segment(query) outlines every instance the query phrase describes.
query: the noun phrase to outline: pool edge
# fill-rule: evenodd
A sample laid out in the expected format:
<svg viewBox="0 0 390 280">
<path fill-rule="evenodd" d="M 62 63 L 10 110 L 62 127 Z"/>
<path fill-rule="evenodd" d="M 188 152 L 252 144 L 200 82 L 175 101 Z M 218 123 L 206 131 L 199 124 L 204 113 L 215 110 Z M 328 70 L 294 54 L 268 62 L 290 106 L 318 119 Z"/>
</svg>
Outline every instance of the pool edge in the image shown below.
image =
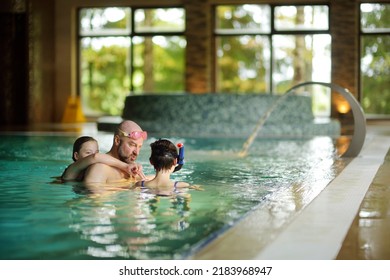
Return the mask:
<svg viewBox="0 0 390 280">
<path fill-rule="evenodd" d="M 309 259 L 331 260 L 336 258 L 344 240 L 368 189 L 390 148 L 390 138 L 376 135 L 368 135 L 361 153 L 348 164 L 337 177 L 328 184 L 305 208 L 294 216 L 289 223 L 282 227 L 279 232 L 273 232 L 274 236 L 261 236 L 254 225 L 261 220 L 258 212 L 254 211 L 245 219 L 210 243 L 204 248 L 190 257 L 190 259 L 296 259 L 304 260 Z M 245 238 L 241 233 L 245 232 Z"/>
</svg>

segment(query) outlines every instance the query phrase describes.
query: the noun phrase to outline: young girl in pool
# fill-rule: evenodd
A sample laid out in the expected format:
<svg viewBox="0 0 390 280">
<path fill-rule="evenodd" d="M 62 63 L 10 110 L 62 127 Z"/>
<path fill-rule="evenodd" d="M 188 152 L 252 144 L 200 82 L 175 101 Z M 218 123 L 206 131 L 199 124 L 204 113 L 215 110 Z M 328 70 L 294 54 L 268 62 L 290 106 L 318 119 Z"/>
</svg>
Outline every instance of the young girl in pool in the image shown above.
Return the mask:
<svg viewBox="0 0 390 280">
<path fill-rule="evenodd" d="M 179 189 L 187 188 L 203 190 L 197 186 L 191 186 L 189 183 L 176 181 L 171 180 L 170 176 L 174 172 L 175 168 L 178 163 L 178 152 L 176 147 L 171 141 L 164 139 L 159 139 L 150 145 L 151 147 L 151 151 L 150 162 L 153 166 L 156 172 L 155 177 L 148 181 L 143 180 L 136 183 L 136 187 L 141 187 L 141 189 L 146 189 L 150 192 L 161 196 L 182 195 Z"/>
<path fill-rule="evenodd" d="M 72 158 L 74 162 L 67 167 L 64 171 L 61 177 L 62 181 L 82 181 L 84 175 L 84 171 L 91 165 L 95 163 L 103 163 L 115 167 L 124 171 L 130 175 L 136 176 L 137 175 L 141 176 L 141 178 L 145 178 L 145 177 L 142 171 L 142 166 L 135 163 L 133 164 L 128 164 L 110 156 L 106 154 L 99 153 L 99 149 L 97 140 L 92 137 L 88 136 L 82 136 L 77 139 L 74 143 L 73 148 Z"/>
</svg>

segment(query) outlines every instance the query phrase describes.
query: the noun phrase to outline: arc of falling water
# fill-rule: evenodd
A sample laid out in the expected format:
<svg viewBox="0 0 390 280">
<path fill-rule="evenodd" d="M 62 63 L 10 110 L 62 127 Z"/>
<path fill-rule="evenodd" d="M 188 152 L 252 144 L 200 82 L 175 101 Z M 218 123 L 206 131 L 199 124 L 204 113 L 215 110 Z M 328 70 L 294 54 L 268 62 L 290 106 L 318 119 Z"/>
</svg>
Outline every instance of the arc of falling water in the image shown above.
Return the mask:
<svg viewBox="0 0 390 280">
<path fill-rule="evenodd" d="M 247 139 L 238 155 L 241 157 L 245 157 L 247 154 L 249 149 L 257 135 L 268 119 L 270 115 L 275 109 L 280 102 L 282 101 L 297 88 L 309 85 L 320 85 L 325 86 L 340 93 L 348 102 L 350 104 L 353 115 L 354 121 L 354 133 L 348 148 L 342 156 L 345 157 L 354 157 L 358 156 L 361 150 L 365 140 L 366 132 L 366 121 L 364 113 L 362 108 L 359 103 L 355 98 L 348 90 L 341 87 L 335 84 L 319 82 L 310 81 L 308 82 L 301 83 L 289 89 L 286 93 L 276 100 L 269 110 L 260 118 L 256 125 L 254 130 L 248 139 Z"/>
<path fill-rule="evenodd" d="M 256 137 L 259 132 L 260 131 L 271 114 L 275 109 L 289 94 L 293 93 L 293 91 L 290 91 L 283 95 L 278 98 L 259 120 L 256 124 L 256 125 L 252 133 L 243 145 L 242 150 L 238 153 L 239 157 L 243 157 L 247 156 L 248 152 L 249 149 Z"/>
</svg>

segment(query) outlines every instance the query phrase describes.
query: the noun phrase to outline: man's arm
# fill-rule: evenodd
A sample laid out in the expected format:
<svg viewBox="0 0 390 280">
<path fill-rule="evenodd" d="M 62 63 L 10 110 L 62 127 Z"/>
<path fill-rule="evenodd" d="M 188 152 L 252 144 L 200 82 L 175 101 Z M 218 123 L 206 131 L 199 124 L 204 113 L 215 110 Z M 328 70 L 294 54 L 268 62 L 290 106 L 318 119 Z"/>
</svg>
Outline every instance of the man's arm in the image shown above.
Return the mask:
<svg viewBox="0 0 390 280">
<path fill-rule="evenodd" d="M 91 193 L 96 194 L 102 194 L 108 191 L 116 191 L 130 188 L 129 187 L 129 181 L 123 178 L 123 172 L 118 169 L 102 163 L 97 163 L 92 165 L 86 170 L 83 181 L 84 185 Z"/>
</svg>

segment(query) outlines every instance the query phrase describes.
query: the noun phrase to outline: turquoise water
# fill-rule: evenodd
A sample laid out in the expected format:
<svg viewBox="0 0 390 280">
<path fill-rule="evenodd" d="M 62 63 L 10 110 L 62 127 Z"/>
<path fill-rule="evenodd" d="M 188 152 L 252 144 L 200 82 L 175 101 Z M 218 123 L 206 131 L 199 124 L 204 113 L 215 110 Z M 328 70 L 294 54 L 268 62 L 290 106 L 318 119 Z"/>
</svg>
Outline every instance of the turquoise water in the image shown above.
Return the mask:
<svg viewBox="0 0 390 280">
<path fill-rule="evenodd" d="M 158 197 L 141 193 L 130 188 L 122 191 L 110 192 L 98 197 L 86 194 L 77 183 L 56 184 L 53 177 L 61 175 L 64 168 L 71 163 L 71 149 L 76 136 L 5 135 L 0 137 L 0 243 L 0 259 L 182 259 L 233 225 L 253 208 L 263 204 L 283 193 L 290 193 L 300 185 L 300 200 L 311 201 L 345 164 L 337 158 L 333 140 L 326 137 L 304 139 L 256 139 L 248 157 L 239 159 L 236 155 L 240 150 L 245 139 L 222 139 L 170 138 L 175 142 L 184 142 L 186 150 L 186 162 L 182 170 L 174 174 L 174 180 L 181 180 L 201 185 L 205 191 L 190 190 L 191 199 Z M 150 151 L 149 144 L 156 139 L 151 137 L 144 144 L 138 161 L 143 164 L 146 175 L 154 173 L 148 161 Z M 112 135 L 99 134 L 94 136 L 99 142 L 101 152 L 105 152 L 111 147 Z"/>
</svg>

